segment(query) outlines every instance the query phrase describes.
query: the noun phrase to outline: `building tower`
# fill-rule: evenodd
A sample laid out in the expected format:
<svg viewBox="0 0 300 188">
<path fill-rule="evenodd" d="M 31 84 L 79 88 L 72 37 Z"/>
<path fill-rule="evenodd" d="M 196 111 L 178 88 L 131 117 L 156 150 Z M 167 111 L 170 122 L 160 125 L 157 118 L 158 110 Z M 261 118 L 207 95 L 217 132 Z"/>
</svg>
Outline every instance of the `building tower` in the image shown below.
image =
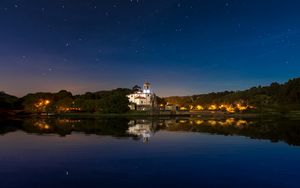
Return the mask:
<svg viewBox="0 0 300 188">
<path fill-rule="evenodd" d="M 143 88 L 143 93 L 150 93 L 150 83 L 149 82 L 145 82 Z"/>
</svg>

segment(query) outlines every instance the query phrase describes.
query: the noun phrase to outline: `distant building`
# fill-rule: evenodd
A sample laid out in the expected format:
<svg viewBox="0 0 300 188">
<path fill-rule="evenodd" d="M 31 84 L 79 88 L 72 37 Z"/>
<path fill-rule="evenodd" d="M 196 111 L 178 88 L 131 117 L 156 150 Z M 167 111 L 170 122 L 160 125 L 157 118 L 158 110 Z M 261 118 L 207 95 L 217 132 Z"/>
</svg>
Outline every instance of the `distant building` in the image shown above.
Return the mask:
<svg viewBox="0 0 300 188">
<path fill-rule="evenodd" d="M 136 91 L 133 93 L 126 96 L 129 98 L 130 106 L 129 106 L 131 110 L 137 110 L 144 111 L 152 109 L 156 107 L 156 105 L 157 107 L 155 94 L 151 91 L 150 87 L 150 83 L 146 82 L 145 84 L 144 82 L 143 89 L 141 90 Z"/>
<path fill-rule="evenodd" d="M 179 109 L 177 105 L 172 104 L 168 104 L 166 105 L 165 106 L 165 110 L 170 111 L 178 111 L 178 109 Z"/>
</svg>

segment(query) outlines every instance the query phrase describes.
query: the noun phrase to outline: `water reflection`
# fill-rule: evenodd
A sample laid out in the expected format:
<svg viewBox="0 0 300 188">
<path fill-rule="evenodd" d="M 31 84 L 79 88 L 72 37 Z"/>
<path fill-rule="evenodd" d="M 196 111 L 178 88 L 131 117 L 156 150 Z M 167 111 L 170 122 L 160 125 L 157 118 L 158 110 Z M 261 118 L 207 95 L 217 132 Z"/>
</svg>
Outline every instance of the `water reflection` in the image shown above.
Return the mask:
<svg viewBox="0 0 300 188">
<path fill-rule="evenodd" d="M 8 120 L 0 120 L 0 133 L 4 134 L 15 131 L 21 130 L 27 133 L 36 134 L 56 134 L 63 136 L 70 134 L 73 132 L 80 132 L 85 134 L 108 135 L 119 138 L 122 137 L 130 137 L 136 140 L 141 140 L 144 142 L 148 142 L 155 137 L 155 133 L 160 130 L 190 132 L 197 132 L 224 135 L 237 135 L 244 136 L 255 139 L 267 139 L 273 142 L 283 141 L 289 144 L 300 146 L 300 120 L 272 119 L 241 119 L 237 118 L 217 119 L 183 118 L 160 118 L 138 119 L 116 118 L 90 118 L 86 119 L 72 118 L 26 118 L 28 119 Z"/>
<path fill-rule="evenodd" d="M 145 120 L 141 119 L 143 120 L 132 120 L 128 123 L 129 127 L 127 132 L 131 135 L 135 135 L 142 139 L 144 143 L 145 142 L 148 142 L 150 138 L 151 137 L 153 136 L 156 128 L 156 124 L 151 120 Z"/>
<path fill-rule="evenodd" d="M 201 125 L 220 126 L 233 126 L 241 128 L 244 128 L 242 127 L 254 123 L 250 120 L 240 119 L 231 118 L 228 118 L 226 119 L 218 119 L 220 120 L 214 119 L 206 119 L 208 120 L 200 119 L 189 119 L 171 120 L 165 120 L 167 128 L 169 124 L 170 125 L 187 125 L 185 124 L 192 125 Z"/>
</svg>

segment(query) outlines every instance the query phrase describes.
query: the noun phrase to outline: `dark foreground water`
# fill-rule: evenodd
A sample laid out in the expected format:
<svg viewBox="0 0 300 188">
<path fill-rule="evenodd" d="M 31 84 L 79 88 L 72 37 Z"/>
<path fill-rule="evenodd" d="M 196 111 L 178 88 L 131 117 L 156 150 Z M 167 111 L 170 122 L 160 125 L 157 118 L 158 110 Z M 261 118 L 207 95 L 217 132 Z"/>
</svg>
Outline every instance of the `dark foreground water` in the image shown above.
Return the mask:
<svg viewBox="0 0 300 188">
<path fill-rule="evenodd" d="M 19 187 L 40 188 L 71 187 L 192 187 L 300 187 L 300 122 L 288 120 L 261 120 L 225 119 L 201 119 L 197 118 L 175 119 L 76 119 L 52 118 L 48 119 L 33 118 L 22 120 L 0 120 L 0 188 Z"/>
</svg>

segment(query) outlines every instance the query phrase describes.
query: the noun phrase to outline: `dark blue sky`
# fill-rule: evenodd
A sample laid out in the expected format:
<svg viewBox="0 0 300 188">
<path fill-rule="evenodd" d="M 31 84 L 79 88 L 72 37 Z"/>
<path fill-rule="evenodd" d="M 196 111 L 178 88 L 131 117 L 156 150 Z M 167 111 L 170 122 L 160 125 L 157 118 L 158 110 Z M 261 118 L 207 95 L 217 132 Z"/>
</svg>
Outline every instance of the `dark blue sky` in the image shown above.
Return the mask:
<svg viewBox="0 0 300 188">
<path fill-rule="evenodd" d="M 140 85 L 145 81 L 151 82 L 155 92 L 162 96 L 173 95 L 184 95 L 216 91 L 245 89 L 252 86 L 269 84 L 274 81 L 283 82 L 291 78 L 300 76 L 300 1 L 277 0 L 137 0 L 6 0 L 0 0 L 0 89 L 12 94 L 21 96 L 29 92 L 44 91 L 57 91 L 61 89 L 71 90 L 74 94 L 120 87 L 131 87 L 136 84 Z"/>
</svg>

